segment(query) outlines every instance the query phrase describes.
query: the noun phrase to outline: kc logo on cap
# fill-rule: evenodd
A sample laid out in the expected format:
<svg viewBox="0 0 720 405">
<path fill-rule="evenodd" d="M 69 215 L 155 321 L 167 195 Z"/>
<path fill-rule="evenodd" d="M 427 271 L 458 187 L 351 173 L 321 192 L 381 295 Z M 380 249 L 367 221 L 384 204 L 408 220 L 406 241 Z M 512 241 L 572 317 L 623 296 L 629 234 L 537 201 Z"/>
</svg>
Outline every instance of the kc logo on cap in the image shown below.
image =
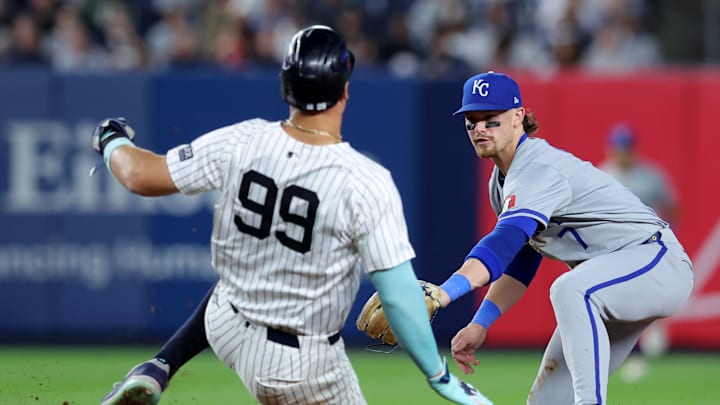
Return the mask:
<svg viewBox="0 0 720 405">
<path fill-rule="evenodd" d="M 518 84 L 511 78 L 504 74 L 490 71 L 485 73 L 479 74 L 467 79 L 463 87 L 462 106 L 453 115 L 469 111 L 483 111 L 492 110 L 503 111 L 522 106 L 521 96 Z"/>
<path fill-rule="evenodd" d="M 488 94 L 488 88 L 491 84 L 487 82 L 484 82 L 484 79 L 474 79 L 473 82 L 472 90 L 472 94 L 478 94 L 481 96 L 486 97 Z"/>
</svg>

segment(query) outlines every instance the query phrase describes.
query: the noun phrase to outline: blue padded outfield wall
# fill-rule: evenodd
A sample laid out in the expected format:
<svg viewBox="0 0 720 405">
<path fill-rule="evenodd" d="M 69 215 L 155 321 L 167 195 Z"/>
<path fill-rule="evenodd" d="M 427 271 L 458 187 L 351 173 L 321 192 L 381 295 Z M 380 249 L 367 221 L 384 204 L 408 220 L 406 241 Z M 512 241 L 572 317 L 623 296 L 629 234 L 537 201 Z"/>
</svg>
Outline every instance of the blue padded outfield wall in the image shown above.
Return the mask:
<svg viewBox="0 0 720 405">
<path fill-rule="evenodd" d="M 136 144 L 160 153 L 177 144 L 186 143 L 206 131 L 255 116 L 273 120 L 286 118 L 288 109 L 280 97 L 276 72 L 239 75 L 215 72 L 187 72 L 127 75 L 59 75 L 47 72 L 4 72 L 0 74 L 0 264 L 0 343 L 155 343 L 163 341 L 183 322 L 214 281 L 209 246 L 214 195 L 145 198 L 132 195 L 116 183 L 102 167 L 92 178 L 88 171 L 101 160 L 90 147 L 90 135 L 97 121 L 108 116 L 125 116 L 137 131 Z M 358 72 L 353 78 L 343 131 L 344 139 L 391 170 L 402 196 L 411 237 L 418 255 L 413 263 L 418 277 L 440 283 L 457 268 L 476 238 L 476 158 L 464 134 L 462 118 L 450 116 L 459 102 L 462 80 L 449 82 L 402 81 Z M 441 313 L 433 326 L 442 344 L 472 316 L 473 298 L 466 296 Z M 354 328 L 354 319 L 362 303 L 374 290 L 366 279 L 342 335 L 351 345 L 369 342 Z"/>
</svg>

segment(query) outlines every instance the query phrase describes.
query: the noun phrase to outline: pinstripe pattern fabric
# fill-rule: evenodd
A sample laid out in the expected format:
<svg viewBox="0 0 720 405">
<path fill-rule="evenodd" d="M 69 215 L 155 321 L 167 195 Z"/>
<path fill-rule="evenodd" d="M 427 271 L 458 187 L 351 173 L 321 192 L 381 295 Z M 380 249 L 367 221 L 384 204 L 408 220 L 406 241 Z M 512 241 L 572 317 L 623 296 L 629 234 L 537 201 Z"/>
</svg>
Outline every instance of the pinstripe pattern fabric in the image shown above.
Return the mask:
<svg viewBox="0 0 720 405">
<path fill-rule="evenodd" d="M 242 315 L 235 313 L 229 303 L 229 295 L 225 286 L 218 286 L 211 297 L 206 314 L 206 328 L 210 345 L 221 360 L 238 374 L 245 385 L 254 397 L 264 404 L 366 404 L 356 375 L 346 354 L 342 338 L 333 345 L 328 344 L 327 336 L 299 336 L 300 348 L 286 346 L 267 340 L 267 327 L 253 324 L 247 325 L 247 321 Z"/>
<path fill-rule="evenodd" d="M 186 195 L 218 189 L 221 195 L 215 207 L 212 240 L 213 267 L 221 277 L 206 314 L 208 337 L 216 354 L 241 377 L 253 394 L 264 403 L 364 403 L 355 374 L 344 352 L 342 341 L 330 346 L 326 337 L 342 329 L 358 289 L 362 270 L 371 271 L 393 267 L 415 257 L 409 241 L 400 196 L 389 172 L 345 143 L 318 146 L 302 143 L 287 135 L 278 122 L 253 119 L 207 133 L 187 145 L 178 146 L 167 153 L 167 163 L 176 186 Z M 300 336 L 300 350 L 266 340 L 266 326 Z"/>
</svg>

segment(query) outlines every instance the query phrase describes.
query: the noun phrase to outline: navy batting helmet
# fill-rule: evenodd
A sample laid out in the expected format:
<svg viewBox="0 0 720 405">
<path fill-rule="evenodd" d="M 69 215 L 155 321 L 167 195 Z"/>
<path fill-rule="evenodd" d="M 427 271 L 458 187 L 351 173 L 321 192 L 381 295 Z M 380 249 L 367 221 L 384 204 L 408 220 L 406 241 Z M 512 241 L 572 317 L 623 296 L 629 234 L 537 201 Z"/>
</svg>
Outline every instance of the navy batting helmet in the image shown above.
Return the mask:
<svg viewBox="0 0 720 405">
<path fill-rule="evenodd" d="M 354 66 L 354 56 L 347 48 L 344 38 L 337 32 L 329 27 L 321 25 L 314 25 L 299 31 L 293 36 L 284 59 L 280 75 L 282 96 L 287 103 L 304 111 L 312 112 L 325 110 L 336 104 L 343 94 L 345 84 L 349 78 Z"/>
</svg>

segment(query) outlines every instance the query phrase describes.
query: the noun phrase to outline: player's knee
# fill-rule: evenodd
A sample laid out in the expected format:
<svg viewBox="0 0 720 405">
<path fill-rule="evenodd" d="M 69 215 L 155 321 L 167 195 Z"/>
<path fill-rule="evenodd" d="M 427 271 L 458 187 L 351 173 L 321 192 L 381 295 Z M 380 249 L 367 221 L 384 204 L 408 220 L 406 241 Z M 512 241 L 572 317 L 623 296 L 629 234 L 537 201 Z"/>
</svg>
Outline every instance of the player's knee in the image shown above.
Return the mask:
<svg viewBox="0 0 720 405">
<path fill-rule="evenodd" d="M 584 294 L 575 282 L 574 283 L 572 278 L 566 273 L 555 280 L 550 287 L 550 299 L 554 308 L 562 307 L 566 305 L 575 305 L 582 300 Z"/>
</svg>

